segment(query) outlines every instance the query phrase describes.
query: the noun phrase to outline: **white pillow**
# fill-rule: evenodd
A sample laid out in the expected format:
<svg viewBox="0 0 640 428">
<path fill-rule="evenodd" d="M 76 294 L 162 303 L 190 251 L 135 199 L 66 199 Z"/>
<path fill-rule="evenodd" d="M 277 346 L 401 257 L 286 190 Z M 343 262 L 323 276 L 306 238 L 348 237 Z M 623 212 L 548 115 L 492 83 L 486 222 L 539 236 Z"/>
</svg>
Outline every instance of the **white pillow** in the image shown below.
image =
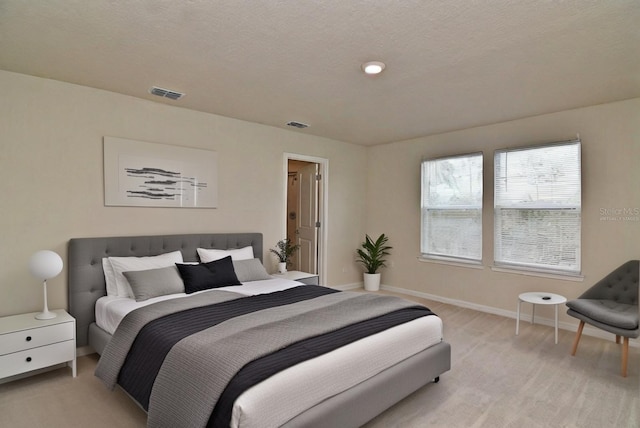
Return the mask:
<svg viewBox="0 0 640 428">
<path fill-rule="evenodd" d="M 133 292 L 126 278 L 124 276 L 122 272 L 146 270 L 173 266 L 177 263 L 183 263 L 182 252 L 178 250 L 173 252 L 162 254 L 157 256 L 139 257 L 109 257 L 108 259 L 111 264 L 114 273 L 117 291 L 117 296 L 124 297 L 134 298 Z"/>
<path fill-rule="evenodd" d="M 197 248 L 197 252 L 202 263 L 207 263 L 213 261 L 219 260 L 228 256 L 231 256 L 232 260 L 244 260 L 253 259 L 254 255 L 252 246 L 248 246 L 243 248 L 237 249 L 219 250 L 221 249 L 211 249 Z"/>
<path fill-rule="evenodd" d="M 118 296 L 115 275 L 112 265 L 108 258 L 103 258 L 102 260 L 103 270 L 105 278 L 107 295 L 110 296 Z"/>
</svg>

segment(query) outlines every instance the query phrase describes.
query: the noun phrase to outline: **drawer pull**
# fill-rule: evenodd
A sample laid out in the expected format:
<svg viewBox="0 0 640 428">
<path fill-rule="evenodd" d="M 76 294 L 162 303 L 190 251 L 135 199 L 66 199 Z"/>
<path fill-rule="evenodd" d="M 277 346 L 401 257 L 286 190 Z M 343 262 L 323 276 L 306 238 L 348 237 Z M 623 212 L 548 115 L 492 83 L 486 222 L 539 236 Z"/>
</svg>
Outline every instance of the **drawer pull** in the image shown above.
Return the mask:
<svg viewBox="0 0 640 428">
<path fill-rule="evenodd" d="M 32 358 L 31 357 L 27 357 L 26 360 L 27 362 L 31 362 L 32 360 Z"/>
<path fill-rule="evenodd" d="M 27 336 L 26 339 L 27 343 L 28 342 L 32 340 L 32 337 L 31 336 Z"/>
</svg>

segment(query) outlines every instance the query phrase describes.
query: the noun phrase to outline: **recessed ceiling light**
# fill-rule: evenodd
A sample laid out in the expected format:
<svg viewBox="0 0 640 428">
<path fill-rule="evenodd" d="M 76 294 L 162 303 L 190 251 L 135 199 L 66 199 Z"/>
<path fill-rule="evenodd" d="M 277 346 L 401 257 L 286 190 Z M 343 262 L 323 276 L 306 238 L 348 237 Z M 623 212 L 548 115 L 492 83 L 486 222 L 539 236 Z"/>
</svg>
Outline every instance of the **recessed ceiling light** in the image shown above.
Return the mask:
<svg viewBox="0 0 640 428">
<path fill-rule="evenodd" d="M 362 70 L 367 74 L 378 74 L 382 72 L 385 68 L 385 64 L 383 62 L 377 61 L 369 61 L 371 62 L 367 62 L 362 65 Z"/>
</svg>

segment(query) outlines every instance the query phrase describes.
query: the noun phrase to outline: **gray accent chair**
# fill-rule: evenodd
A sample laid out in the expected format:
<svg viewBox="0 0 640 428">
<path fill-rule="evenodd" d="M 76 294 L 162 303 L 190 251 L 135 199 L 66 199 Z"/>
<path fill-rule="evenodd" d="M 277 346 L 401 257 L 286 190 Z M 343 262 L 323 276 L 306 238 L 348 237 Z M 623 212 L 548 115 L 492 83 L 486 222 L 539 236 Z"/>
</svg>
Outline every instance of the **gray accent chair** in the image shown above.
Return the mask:
<svg viewBox="0 0 640 428">
<path fill-rule="evenodd" d="M 620 337 L 624 338 L 622 354 L 622 376 L 627 377 L 627 369 L 629 342 L 629 338 L 636 338 L 640 335 L 639 318 L 639 274 L 640 264 L 638 260 L 631 260 L 622 265 L 594 285 L 576 299 L 569 301 L 565 304 L 569 307 L 567 314 L 580 320 L 571 355 L 575 355 L 585 323 L 615 334 L 616 338 L 616 343 L 620 344 Z"/>
</svg>

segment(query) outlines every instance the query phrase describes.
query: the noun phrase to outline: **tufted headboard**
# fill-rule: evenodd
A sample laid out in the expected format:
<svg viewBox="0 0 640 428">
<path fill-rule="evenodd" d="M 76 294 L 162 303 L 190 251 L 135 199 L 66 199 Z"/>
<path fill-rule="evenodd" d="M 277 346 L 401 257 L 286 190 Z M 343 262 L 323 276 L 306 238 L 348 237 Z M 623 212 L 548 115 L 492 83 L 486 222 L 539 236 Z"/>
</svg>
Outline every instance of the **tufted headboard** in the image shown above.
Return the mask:
<svg viewBox="0 0 640 428">
<path fill-rule="evenodd" d="M 255 258 L 263 259 L 263 242 L 261 233 L 209 233 L 202 234 L 116 237 L 86 238 L 77 238 L 69 240 L 68 255 L 68 298 L 69 312 L 76 320 L 76 334 L 77 346 L 87 345 L 89 325 L 95 322 L 95 304 L 98 299 L 106 294 L 106 287 L 102 265 L 102 258 L 113 256 L 125 257 L 132 256 L 136 257 L 149 256 L 180 250 L 185 261 L 198 261 L 196 248 L 232 249 L 253 246 Z"/>
</svg>

